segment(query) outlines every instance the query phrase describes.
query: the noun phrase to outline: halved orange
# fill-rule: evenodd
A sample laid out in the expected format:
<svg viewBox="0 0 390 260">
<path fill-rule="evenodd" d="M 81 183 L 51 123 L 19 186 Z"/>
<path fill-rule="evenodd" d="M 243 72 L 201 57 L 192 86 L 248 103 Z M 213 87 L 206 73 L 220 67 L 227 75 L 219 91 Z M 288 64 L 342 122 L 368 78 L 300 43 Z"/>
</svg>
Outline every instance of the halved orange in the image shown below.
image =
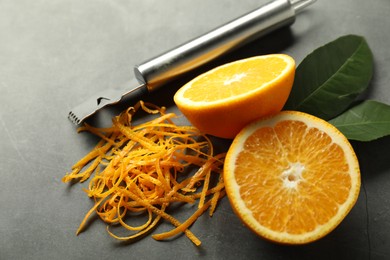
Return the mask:
<svg viewBox="0 0 390 260">
<path fill-rule="evenodd" d="M 224 167 L 224 177 L 227 194 L 233 209 L 239 217 L 249 228 L 262 237 L 275 242 L 289 244 L 303 244 L 318 240 L 333 230 L 345 217 L 354 205 L 358 197 L 360 189 L 360 176 L 359 163 L 352 147 L 346 137 L 333 126 L 326 121 L 305 113 L 293 111 L 283 111 L 271 117 L 257 121 L 247 126 L 236 136 L 227 154 Z"/>
<path fill-rule="evenodd" d="M 247 124 L 261 117 L 279 112 L 282 108 L 287 100 L 293 83 L 295 72 L 295 61 L 290 56 L 282 54 L 274 54 L 270 55 L 258 56 L 236 61 L 220 66 L 200 75 L 186 84 L 178 90 L 174 97 L 174 101 L 180 110 L 194 126 L 205 133 L 224 138 L 232 138 Z"/>
</svg>

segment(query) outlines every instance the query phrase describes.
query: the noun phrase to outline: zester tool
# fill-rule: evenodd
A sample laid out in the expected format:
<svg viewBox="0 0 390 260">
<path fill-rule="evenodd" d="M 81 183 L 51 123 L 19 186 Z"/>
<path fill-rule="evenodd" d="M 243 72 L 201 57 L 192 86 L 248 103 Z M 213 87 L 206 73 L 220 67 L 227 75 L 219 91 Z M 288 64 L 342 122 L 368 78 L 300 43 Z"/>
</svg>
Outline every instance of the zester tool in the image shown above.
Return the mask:
<svg viewBox="0 0 390 260">
<path fill-rule="evenodd" d="M 141 97 L 163 86 L 168 82 L 240 46 L 282 27 L 290 25 L 294 23 L 296 15 L 309 5 L 315 2 L 315 0 L 274 0 L 240 17 L 217 28 L 199 37 L 185 43 L 152 59 L 146 61 L 134 67 L 135 79 L 132 79 L 129 84 L 117 89 L 108 89 L 93 96 L 70 111 L 68 117 L 74 124 L 78 125 L 97 111 L 109 105 L 115 104 L 121 101 L 126 96 L 133 95 Z"/>
</svg>

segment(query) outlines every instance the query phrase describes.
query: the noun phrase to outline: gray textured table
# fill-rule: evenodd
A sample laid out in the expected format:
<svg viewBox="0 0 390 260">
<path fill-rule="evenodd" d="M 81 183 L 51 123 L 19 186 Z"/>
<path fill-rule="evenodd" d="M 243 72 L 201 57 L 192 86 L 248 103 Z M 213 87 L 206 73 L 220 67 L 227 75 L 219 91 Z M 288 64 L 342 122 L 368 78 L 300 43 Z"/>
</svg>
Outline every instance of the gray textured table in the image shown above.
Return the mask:
<svg viewBox="0 0 390 260">
<path fill-rule="evenodd" d="M 370 259 L 390 259 L 390 164 L 388 160 L 389 137 L 368 143 L 353 143 L 361 164 L 363 186 L 356 206 L 336 230 L 320 241 L 304 246 L 290 247 L 273 244 L 260 239 L 243 226 L 231 210 L 227 198 L 223 199 L 213 218 L 203 215 L 191 229 L 203 242 L 202 248 L 196 248 L 183 235 L 169 242 L 158 242 L 149 237 L 132 244 L 121 244 L 109 237 L 101 221 L 92 221 L 85 233 L 75 237 L 75 230 L 92 203 L 81 189 L 83 185 L 67 186 L 60 181 L 71 166 L 93 146 L 97 139 L 85 134 L 76 134 L 76 128 L 67 119 L 68 110 L 96 91 L 123 83 L 129 79 L 134 65 L 190 39 L 263 4 L 265 0 L 254 1 L 208 0 L 191 1 L 177 0 L 117 0 L 107 1 L 89 0 L 85 1 L 69 0 L 0 0 L 0 178 L 0 259 L 248 259 Z M 357 34 L 365 37 L 374 53 L 375 73 L 367 97 L 390 104 L 390 39 L 388 34 L 390 23 L 390 2 L 386 0 L 320 0 L 298 17 L 292 28 L 279 31 L 227 56 L 219 63 L 248 56 L 276 52 L 286 53 L 294 57 L 298 63 L 314 49 L 345 34 Z M 172 95 L 182 82 L 171 83 L 171 88 L 147 98 L 177 113 L 172 101 Z M 220 149 L 227 148 L 227 143 L 221 142 Z"/>
</svg>

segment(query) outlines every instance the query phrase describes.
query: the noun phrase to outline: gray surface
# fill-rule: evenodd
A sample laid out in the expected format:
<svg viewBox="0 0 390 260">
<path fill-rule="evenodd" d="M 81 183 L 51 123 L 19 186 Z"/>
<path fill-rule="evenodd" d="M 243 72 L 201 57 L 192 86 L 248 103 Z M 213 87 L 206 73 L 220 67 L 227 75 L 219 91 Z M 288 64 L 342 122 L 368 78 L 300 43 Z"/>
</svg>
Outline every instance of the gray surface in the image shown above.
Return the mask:
<svg viewBox="0 0 390 260">
<path fill-rule="evenodd" d="M 101 1 L 55 0 L 0 0 L 0 163 L 1 167 L 0 194 L 0 259 L 185 259 L 199 258 L 212 259 L 367 259 L 390 259 L 390 188 L 390 165 L 388 159 L 389 137 L 370 143 L 353 143 L 361 164 L 363 186 L 356 206 L 336 230 L 322 240 L 306 246 L 289 247 L 272 244 L 257 237 L 244 227 L 233 213 L 225 197 L 213 218 L 203 216 L 191 229 L 203 242 L 202 248 L 196 248 L 183 236 L 168 242 L 158 242 L 148 237 L 136 243 L 125 245 L 113 240 L 105 231 L 105 226 L 99 221 L 93 221 L 85 232 L 75 237 L 75 230 L 92 203 L 81 190 L 83 185 L 67 186 L 60 181 L 71 166 L 93 146 L 97 139 L 85 134 L 76 134 L 76 129 L 66 118 L 69 110 L 94 92 L 120 84 L 129 78 L 134 65 L 257 7 L 267 1 L 243 1 L 124 0 Z M 375 55 L 375 74 L 368 97 L 390 104 L 389 84 L 390 80 L 390 39 L 388 35 L 390 4 L 389 0 L 320 0 L 306 12 L 302 13 L 290 30 L 283 30 L 230 55 L 222 62 L 252 55 L 274 52 L 283 52 L 291 55 L 299 62 L 312 50 L 342 35 L 354 33 L 365 36 Z M 149 98 L 175 112 L 171 96 L 182 82 L 176 82 L 168 89 Z M 96 120 L 103 124 L 110 121 L 104 118 Z M 223 150 L 227 144 L 221 141 L 219 148 Z M 163 225 L 157 231 L 161 231 L 169 227 Z"/>
</svg>

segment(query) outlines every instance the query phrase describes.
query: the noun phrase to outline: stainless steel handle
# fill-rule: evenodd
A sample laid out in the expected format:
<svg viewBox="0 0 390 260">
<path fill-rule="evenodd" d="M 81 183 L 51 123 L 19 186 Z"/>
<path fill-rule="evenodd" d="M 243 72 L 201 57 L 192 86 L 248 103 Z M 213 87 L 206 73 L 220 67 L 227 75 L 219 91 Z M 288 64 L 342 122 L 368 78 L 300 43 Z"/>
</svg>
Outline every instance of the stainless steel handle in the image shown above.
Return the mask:
<svg viewBox="0 0 390 260">
<path fill-rule="evenodd" d="M 227 52 L 239 46 L 264 35 L 281 27 L 292 24 L 295 20 L 295 13 L 315 1 L 313 0 L 275 0 L 218 28 L 179 46 L 157 57 L 151 59 L 135 67 L 134 70 L 136 77 L 141 84 L 145 84 L 150 92 L 169 81 L 218 57 Z"/>
</svg>

